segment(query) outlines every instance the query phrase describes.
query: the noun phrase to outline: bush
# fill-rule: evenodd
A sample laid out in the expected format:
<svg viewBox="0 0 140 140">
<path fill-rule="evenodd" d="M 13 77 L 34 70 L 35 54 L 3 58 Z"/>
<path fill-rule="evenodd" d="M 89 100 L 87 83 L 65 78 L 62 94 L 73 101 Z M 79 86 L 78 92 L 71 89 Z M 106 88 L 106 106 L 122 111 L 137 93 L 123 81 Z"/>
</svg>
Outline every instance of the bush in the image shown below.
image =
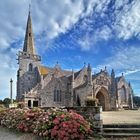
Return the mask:
<svg viewBox="0 0 140 140">
<path fill-rule="evenodd" d="M 86 106 L 97 106 L 98 102 L 98 99 L 94 98 L 87 98 L 85 101 Z"/>
<path fill-rule="evenodd" d="M 4 105 L 2 104 L 0 104 L 0 112 L 6 109 Z"/>
<path fill-rule="evenodd" d="M 22 109 L 11 109 L 4 111 L 0 113 L 0 119 L 1 125 L 5 126 L 6 127 L 11 128 L 24 132 L 31 132 L 35 134 L 41 136 L 46 138 L 44 139 L 55 140 L 73 140 L 78 139 L 82 140 L 87 138 L 91 133 L 90 124 L 80 115 L 71 111 L 62 110 L 58 109 L 50 109 L 45 112 L 46 111 L 37 108 L 33 109 L 29 109 L 26 108 Z"/>
<path fill-rule="evenodd" d="M 68 112 L 68 113 L 63 114 L 57 117 L 53 120 L 54 126 L 52 130 L 51 131 L 51 136 L 52 138 L 56 138 L 60 140 L 62 139 L 66 140 L 73 139 L 78 139 L 82 140 L 86 138 L 87 138 L 90 133 L 91 132 L 90 127 L 88 122 L 84 120 L 84 118 L 80 115 L 76 113 L 72 112 Z"/>
</svg>

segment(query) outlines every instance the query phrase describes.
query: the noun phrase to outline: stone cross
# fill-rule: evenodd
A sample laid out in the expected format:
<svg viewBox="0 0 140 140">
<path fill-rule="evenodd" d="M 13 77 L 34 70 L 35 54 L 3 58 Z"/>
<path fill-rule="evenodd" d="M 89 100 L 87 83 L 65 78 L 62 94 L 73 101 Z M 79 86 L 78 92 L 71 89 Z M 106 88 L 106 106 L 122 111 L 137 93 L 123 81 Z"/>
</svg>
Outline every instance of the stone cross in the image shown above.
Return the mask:
<svg viewBox="0 0 140 140">
<path fill-rule="evenodd" d="M 13 85 L 13 80 L 11 78 L 10 83 L 10 93 L 11 105 L 13 102 L 12 96 L 13 92 L 12 94 L 13 90 L 12 87 L 13 89 L 12 85 L 13 87 L 12 83 Z"/>
</svg>

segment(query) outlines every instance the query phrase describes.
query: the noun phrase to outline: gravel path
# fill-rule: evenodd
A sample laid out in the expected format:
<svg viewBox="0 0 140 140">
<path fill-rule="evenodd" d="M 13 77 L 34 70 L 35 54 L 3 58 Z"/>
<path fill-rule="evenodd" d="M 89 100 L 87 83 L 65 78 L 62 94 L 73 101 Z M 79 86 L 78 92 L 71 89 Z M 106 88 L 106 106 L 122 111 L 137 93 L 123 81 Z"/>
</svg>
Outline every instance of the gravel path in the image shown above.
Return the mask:
<svg viewBox="0 0 140 140">
<path fill-rule="evenodd" d="M 18 131 L 18 133 L 11 131 L 13 130 L 9 130 L 6 128 L 0 127 L 0 140 L 40 140 L 40 138 L 38 138 L 32 135 L 33 134 L 29 134 L 19 133 Z"/>
<path fill-rule="evenodd" d="M 140 124 L 140 110 L 134 111 L 136 110 L 125 110 L 121 111 L 113 111 L 103 112 L 102 114 L 103 120 L 103 124 Z"/>
</svg>

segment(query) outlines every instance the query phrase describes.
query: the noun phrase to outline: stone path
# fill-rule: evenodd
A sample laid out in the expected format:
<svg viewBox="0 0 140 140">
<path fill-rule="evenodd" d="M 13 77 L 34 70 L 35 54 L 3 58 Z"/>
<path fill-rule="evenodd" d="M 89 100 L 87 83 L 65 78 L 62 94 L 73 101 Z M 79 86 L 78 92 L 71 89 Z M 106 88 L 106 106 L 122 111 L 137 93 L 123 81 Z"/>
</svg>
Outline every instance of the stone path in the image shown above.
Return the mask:
<svg viewBox="0 0 140 140">
<path fill-rule="evenodd" d="M 125 110 L 121 111 L 113 111 L 103 112 L 102 115 L 103 120 L 103 124 L 140 124 L 140 110 Z"/>
<path fill-rule="evenodd" d="M 9 130 L 6 128 L 0 127 L 0 140 L 38 140 L 36 137 L 31 134 L 27 134 L 16 132 L 18 133 L 14 132 L 13 132 Z"/>
</svg>

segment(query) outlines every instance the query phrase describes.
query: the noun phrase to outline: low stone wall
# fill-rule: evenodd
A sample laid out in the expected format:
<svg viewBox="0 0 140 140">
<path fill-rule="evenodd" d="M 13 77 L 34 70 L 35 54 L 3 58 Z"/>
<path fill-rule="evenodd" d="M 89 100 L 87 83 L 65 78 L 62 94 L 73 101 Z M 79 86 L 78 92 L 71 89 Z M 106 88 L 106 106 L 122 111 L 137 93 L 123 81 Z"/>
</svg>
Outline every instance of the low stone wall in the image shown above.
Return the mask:
<svg viewBox="0 0 140 140">
<path fill-rule="evenodd" d="M 81 115 L 88 121 L 92 124 L 92 129 L 95 134 L 102 134 L 103 127 L 102 112 L 102 107 L 100 106 L 90 106 L 86 107 L 65 107 L 62 109 L 73 110 L 77 113 Z M 47 108 L 49 107 L 45 108 L 43 109 L 49 109 Z"/>
</svg>

